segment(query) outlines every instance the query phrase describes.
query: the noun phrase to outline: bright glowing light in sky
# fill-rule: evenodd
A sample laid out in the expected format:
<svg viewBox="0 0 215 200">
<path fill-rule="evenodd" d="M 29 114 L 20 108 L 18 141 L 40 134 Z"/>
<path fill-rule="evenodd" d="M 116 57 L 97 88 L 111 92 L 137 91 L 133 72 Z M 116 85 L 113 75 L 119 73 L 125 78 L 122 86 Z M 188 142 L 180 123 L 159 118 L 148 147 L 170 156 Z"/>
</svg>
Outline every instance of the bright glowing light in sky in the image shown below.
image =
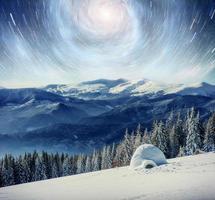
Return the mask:
<svg viewBox="0 0 215 200">
<path fill-rule="evenodd" d="M 119 16 L 124 15 L 125 15 L 125 11 L 123 7 L 116 2 L 111 2 L 104 1 L 97 3 L 98 4 L 91 6 L 93 7 L 89 9 L 89 16 L 95 25 L 99 27 L 98 28 L 104 31 L 110 32 L 117 28 L 115 27 L 117 26 L 122 26 L 123 21 L 122 20 L 123 18 Z"/>
<path fill-rule="evenodd" d="M 144 78 L 159 80 L 169 82 L 183 82 L 209 81 L 215 83 L 215 17 L 214 13 L 215 7 L 214 0 L 209 1 L 201 0 L 192 1 L 182 0 L 69 0 L 41 0 L 37 1 L 21 0 L 8 1 L 0 0 L 0 55 L 0 86 L 29 86 L 44 85 L 54 83 L 68 83 L 93 79 L 106 78 L 112 79 L 119 78 L 137 79 Z"/>
<path fill-rule="evenodd" d="M 73 10 L 71 14 L 74 21 L 74 16 L 78 15 L 77 16 L 77 22 L 83 29 L 88 31 L 98 36 L 109 36 L 115 34 L 120 31 L 123 27 L 125 27 L 128 22 L 128 17 L 129 19 L 128 13 L 125 6 L 124 5 L 123 1 L 111 0 L 89 0 L 91 1 L 86 1 L 81 5 L 79 5 L 79 9 Z M 75 15 L 73 14 L 76 13 Z"/>
</svg>

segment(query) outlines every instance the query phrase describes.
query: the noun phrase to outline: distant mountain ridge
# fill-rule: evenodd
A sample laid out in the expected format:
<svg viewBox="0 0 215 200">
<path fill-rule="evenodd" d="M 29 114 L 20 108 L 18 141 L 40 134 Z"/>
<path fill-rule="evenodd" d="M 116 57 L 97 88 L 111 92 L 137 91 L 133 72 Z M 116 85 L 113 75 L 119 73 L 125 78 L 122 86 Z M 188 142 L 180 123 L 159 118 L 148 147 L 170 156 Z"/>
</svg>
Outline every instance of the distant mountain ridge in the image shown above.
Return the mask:
<svg viewBox="0 0 215 200">
<path fill-rule="evenodd" d="M 107 99 L 123 97 L 128 96 L 139 96 L 146 95 L 157 96 L 165 94 L 171 94 L 194 95 L 199 95 L 211 97 L 215 97 L 215 86 L 204 82 L 199 84 L 186 85 L 182 84 L 168 84 L 160 83 L 152 81 L 146 79 L 135 81 L 130 81 L 125 79 L 109 80 L 103 79 L 99 79 L 99 80 L 83 82 L 79 84 L 74 86 L 68 85 L 57 85 L 54 87 L 51 85 L 44 88 L 47 91 L 63 95 L 68 96 L 86 99 Z"/>
<path fill-rule="evenodd" d="M 199 110 L 201 119 L 206 119 L 215 109 L 215 86 L 205 83 L 197 84 L 186 87 L 183 85 L 174 85 L 162 84 L 145 79 L 136 81 L 130 81 L 123 79 L 113 80 L 99 79 L 99 80 L 83 82 L 75 86 L 67 85 L 50 85 L 43 88 L 11 89 L 0 89 L 0 152 L 7 151 L 15 148 L 24 151 L 27 149 L 43 149 L 57 151 L 75 151 L 95 148 L 105 143 L 116 142 L 122 137 L 126 128 L 133 129 L 140 123 L 145 127 L 151 127 L 153 120 L 163 120 L 167 119 L 171 112 L 181 112 L 184 116 L 189 108 L 194 107 Z"/>
</svg>

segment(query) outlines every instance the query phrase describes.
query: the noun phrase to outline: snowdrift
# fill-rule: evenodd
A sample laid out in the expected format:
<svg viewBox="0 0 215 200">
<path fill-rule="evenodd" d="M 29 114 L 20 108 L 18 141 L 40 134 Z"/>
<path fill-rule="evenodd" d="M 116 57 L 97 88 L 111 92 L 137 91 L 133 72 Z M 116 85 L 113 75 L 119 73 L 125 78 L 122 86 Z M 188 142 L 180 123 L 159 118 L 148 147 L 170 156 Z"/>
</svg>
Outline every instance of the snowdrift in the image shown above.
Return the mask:
<svg viewBox="0 0 215 200">
<path fill-rule="evenodd" d="M 146 144 L 139 146 L 132 157 L 130 164 L 130 166 L 132 169 L 143 168 L 152 168 L 158 165 L 167 164 L 166 158 L 165 157 L 162 151 L 158 148 L 153 145 L 149 144 Z"/>
</svg>

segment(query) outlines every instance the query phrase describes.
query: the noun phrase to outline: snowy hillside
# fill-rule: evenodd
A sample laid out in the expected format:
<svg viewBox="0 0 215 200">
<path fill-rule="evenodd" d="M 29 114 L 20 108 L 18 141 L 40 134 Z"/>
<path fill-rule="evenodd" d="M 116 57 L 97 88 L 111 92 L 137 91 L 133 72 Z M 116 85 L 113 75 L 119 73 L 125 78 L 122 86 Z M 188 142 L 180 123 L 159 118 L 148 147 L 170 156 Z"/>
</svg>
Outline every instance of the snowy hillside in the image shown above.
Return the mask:
<svg viewBox="0 0 215 200">
<path fill-rule="evenodd" d="M 169 164 L 160 166 L 149 170 L 137 171 L 132 170 L 128 167 L 118 168 L 85 174 L 39 182 L 9 187 L 0 189 L 0 199 L 21 200 L 68 200 L 72 199 L 79 200 L 142 200 L 146 199 L 149 200 L 172 200 L 211 200 L 215 199 L 215 187 L 214 183 L 215 177 L 215 153 L 209 153 L 194 156 L 179 158 L 168 160 Z"/>
</svg>

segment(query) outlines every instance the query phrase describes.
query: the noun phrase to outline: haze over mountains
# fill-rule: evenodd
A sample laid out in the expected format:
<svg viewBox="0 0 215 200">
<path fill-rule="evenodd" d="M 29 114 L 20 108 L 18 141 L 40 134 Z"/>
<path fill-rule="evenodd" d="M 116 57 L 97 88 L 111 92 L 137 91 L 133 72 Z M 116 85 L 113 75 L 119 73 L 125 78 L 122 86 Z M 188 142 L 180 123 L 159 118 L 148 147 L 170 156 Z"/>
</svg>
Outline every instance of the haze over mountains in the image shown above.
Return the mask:
<svg viewBox="0 0 215 200">
<path fill-rule="evenodd" d="M 185 115 L 188 109 L 195 106 L 199 111 L 202 119 L 207 118 L 211 112 L 215 111 L 215 86 L 206 83 L 202 83 L 188 86 L 182 85 L 171 85 L 158 83 L 148 80 L 130 81 L 122 79 L 112 80 L 101 79 L 93 81 L 83 82 L 76 86 L 68 85 L 49 85 L 43 88 L 13 89 L 0 89 L 0 149 L 1 153 L 12 152 L 16 149 L 16 153 L 26 151 L 40 150 L 73 152 L 80 151 L 88 151 L 101 146 L 105 143 L 117 142 L 124 134 L 126 128 L 134 129 L 139 122 L 145 127 L 151 127 L 153 120 L 163 120 L 167 118 L 172 111 L 176 112 L 180 111 Z"/>
</svg>

